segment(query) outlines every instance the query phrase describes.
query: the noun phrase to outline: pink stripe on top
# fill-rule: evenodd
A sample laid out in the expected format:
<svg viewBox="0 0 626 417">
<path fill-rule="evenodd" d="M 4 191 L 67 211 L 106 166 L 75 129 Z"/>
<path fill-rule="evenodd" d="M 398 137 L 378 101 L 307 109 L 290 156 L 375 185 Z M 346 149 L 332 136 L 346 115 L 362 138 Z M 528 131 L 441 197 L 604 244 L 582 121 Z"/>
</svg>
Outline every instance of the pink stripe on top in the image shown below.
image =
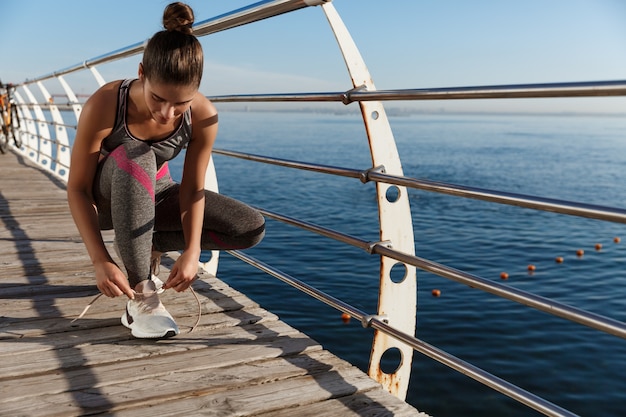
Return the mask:
<svg viewBox="0 0 626 417">
<path fill-rule="evenodd" d="M 166 161 L 159 169 L 156 174 L 156 180 L 159 180 L 169 174 L 169 169 L 168 164 Z"/>
</svg>

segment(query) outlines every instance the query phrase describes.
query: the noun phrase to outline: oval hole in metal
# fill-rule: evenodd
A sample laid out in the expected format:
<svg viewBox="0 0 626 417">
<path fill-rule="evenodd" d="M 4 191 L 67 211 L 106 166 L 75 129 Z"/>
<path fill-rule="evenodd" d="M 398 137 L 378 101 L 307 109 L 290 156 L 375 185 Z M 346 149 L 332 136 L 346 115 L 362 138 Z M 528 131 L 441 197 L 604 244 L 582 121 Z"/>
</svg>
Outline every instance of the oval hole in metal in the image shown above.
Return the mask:
<svg viewBox="0 0 626 417">
<path fill-rule="evenodd" d="M 401 263 L 397 263 L 392 266 L 392 267 L 390 271 L 390 277 L 391 281 L 398 284 L 403 282 L 406 278 L 407 274 L 407 268 L 405 264 Z"/>
<path fill-rule="evenodd" d="M 399 200 L 400 196 L 400 189 L 396 186 L 389 186 L 387 190 L 386 191 L 385 196 L 388 202 L 393 203 L 397 202 Z"/>
<path fill-rule="evenodd" d="M 402 363 L 402 352 L 397 347 L 393 347 L 386 350 L 383 354 L 380 361 L 380 369 L 383 373 L 388 374 L 394 374 L 400 367 Z"/>
<path fill-rule="evenodd" d="M 373 111 L 371 114 L 372 119 L 374 120 L 378 120 L 379 116 L 379 115 L 378 111 Z"/>
<path fill-rule="evenodd" d="M 202 263 L 206 263 L 210 261 L 213 257 L 213 252 L 211 251 L 203 251 L 201 252 L 200 261 Z"/>
</svg>

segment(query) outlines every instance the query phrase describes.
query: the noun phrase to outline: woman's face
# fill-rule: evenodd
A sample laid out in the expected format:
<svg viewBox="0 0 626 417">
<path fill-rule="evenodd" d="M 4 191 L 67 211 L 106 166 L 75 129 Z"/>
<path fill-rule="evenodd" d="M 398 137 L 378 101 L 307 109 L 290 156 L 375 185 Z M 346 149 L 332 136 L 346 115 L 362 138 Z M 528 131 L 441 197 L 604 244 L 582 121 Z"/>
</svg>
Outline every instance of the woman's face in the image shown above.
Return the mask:
<svg viewBox="0 0 626 417">
<path fill-rule="evenodd" d="M 198 90 L 193 86 L 185 86 L 162 83 L 152 83 L 146 78 L 142 76 L 144 98 L 153 120 L 160 124 L 166 125 L 171 123 L 178 119 L 185 111 L 189 109 Z"/>
</svg>

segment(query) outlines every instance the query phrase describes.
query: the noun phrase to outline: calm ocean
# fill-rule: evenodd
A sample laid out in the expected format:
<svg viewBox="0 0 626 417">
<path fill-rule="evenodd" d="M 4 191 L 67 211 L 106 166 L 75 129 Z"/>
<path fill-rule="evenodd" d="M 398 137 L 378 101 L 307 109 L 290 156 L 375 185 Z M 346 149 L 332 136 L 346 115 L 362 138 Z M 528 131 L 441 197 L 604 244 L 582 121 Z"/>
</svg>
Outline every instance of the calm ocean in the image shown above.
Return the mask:
<svg viewBox="0 0 626 417">
<path fill-rule="evenodd" d="M 391 122 L 406 175 L 458 184 L 626 208 L 626 119 L 614 117 L 467 115 L 441 115 L 392 116 Z M 509 273 L 507 284 L 626 322 L 626 226 L 416 191 L 410 191 L 417 255 L 499 282 L 501 272 Z M 623 416 L 626 403 L 626 341 L 594 331 L 418 270 L 418 337 L 423 340 L 582 416 Z M 378 233 L 374 186 L 357 181 L 214 156 L 221 192 L 256 206 L 290 215 L 367 240 L 377 241 Z M 217 148 L 366 170 L 371 164 L 363 125 L 358 115 L 221 112 Z M 268 219 L 266 240 L 248 253 L 369 313 L 376 312 L 378 284 L 378 258 Z M 340 313 L 223 253 L 217 275 L 317 341 L 326 348 L 366 371 L 373 332 L 354 322 L 343 324 Z M 407 401 L 434 416 L 531 416 L 539 414 L 417 353 Z M 180 176 L 182 157 L 171 165 L 174 176 Z M 533 275 L 526 271 L 529 263 L 537 266 Z M 430 295 L 433 288 L 441 289 L 441 297 Z M 622 236 L 623 243 L 615 244 L 612 238 Z M 582 258 L 575 256 L 578 249 L 586 251 Z M 555 257 L 563 257 L 564 263 L 555 263 Z"/>
</svg>

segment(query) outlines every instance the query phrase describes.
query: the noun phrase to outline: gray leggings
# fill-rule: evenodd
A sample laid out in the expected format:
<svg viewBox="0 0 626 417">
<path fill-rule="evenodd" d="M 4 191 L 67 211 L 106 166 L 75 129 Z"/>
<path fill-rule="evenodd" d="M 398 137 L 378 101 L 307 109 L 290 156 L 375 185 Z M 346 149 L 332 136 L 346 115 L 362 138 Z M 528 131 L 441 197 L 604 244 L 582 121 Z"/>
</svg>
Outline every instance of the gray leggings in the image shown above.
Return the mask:
<svg viewBox="0 0 626 417">
<path fill-rule="evenodd" d="M 173 182 L 166 165 L 157 172 L 156 158 L 149 145 L 139 140 L 122 144 L 99 163 L 94 184 L 94 196 L 98 212 L 100 230 L 115 230 L 115 241 L 127 272 L 130 284 L 134 287 L 138 282 L 150 278 L 150 260 L 152 250 L 163 252 L 184 249 L 185 245 L 179 206 L 179 184 Z M 263 216 L 257 211 L 238 201 L 217 193 L 205 191 L 205 210 L 201 246 L 202 250 L 241 249 L 256 245 L 264 237 L 265 223 Z"/>
</svg>

